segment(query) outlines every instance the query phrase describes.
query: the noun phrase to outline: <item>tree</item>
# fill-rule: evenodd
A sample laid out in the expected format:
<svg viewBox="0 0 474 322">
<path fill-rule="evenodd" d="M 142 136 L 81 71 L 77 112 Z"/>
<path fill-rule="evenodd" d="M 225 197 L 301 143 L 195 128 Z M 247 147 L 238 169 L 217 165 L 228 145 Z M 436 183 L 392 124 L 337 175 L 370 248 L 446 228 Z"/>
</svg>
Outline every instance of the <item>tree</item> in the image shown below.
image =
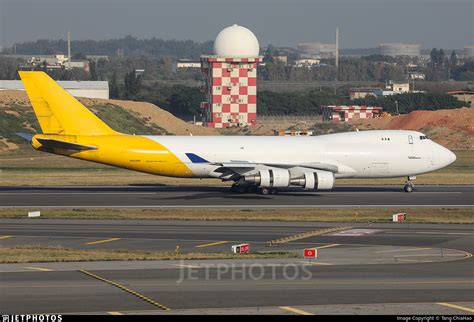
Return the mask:
<svg viewBox="0 0 474 322">
<path fill-rule="evenodd" d="M 95 62 L 94 61 L 90 61 L 89 66 L 89 68 L 90 80 L 95 81 L 99 80 L 98 79 L 97 67 Z"/>
<path fill-rule="evenodd" d="M 445 64 L 445 54 L 443 49 L 440 49 L 438 53 L 438 66 L 444 66 Z"/>
<path fill-rule="evenodd" d="M 455 67 L 456 66 L 458 61 L 457 56 L 455 51 L 453 50 L 451 53 L 450 59 L 449 63 L 451 67 Z"/>
<path fill-rule="evenodd" d="M 430 53 L 430 58 L 431 66 L 432 68 L 436 68 L 438 66 L 439 58 L 439 53 L 437 49 L 435 48 L 433 48 Z"/>
<path fill-rule="evenodd" d="M 135 71 L 131 71 L 125 75 L 124 83 L 125 85 L 125 94 L 127 98 L 135 98 L 139 91 L 141 86 L 141 78 L 135 74 Z"/>
<path fill-rule="evenodd" d="M 168 109 L 172 114 L 177 115 L 186 119 L 190 119 L 193 115 L 198 116 L 203 113 L 202 109 L 200 108 L 200 104 L 204 99 L 203 94 L 199 88 L 177 85 L 172 87 L 173 94 L 169 97 L 167 101 Z"/>
<path fill-rule="evenodd" d="M 109 86 L 110 96 L 112 98 L 120 98 L 118 85 L 117 80 L 117 75 L 115 71 L 112 75 Z"/>
</svg>

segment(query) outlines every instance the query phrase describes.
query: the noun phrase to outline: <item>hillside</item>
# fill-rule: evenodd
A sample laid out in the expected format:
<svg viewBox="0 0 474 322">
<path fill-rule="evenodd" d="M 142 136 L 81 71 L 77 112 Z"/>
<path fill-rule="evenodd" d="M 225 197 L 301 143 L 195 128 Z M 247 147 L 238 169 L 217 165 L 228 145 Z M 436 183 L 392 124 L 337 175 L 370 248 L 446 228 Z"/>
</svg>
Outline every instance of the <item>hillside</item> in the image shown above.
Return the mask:
<svg viewBox="0 0 474 322">
<path fill-rule="evenodd" d="M 474 122 L 474 109 L 470 108 L 461 108 L 457 109 L 430 111 L 415 111 L 408 114 L 384 118 L 365 120 L 360 120 L 354 123 L 360 129 L 403 129 L 416 130 L 424 133 L 435 141 L 451 149 L 460 150 L 473 150 Z"/>
<path fill-rule="evenodd" d="M 116 100 L 90 99 L 81 99 L 79 100 L 115 130 L 125 133 L 132 134 L 157 135 L 218 135 L 218 133 L 213 129 L 190 124 L 174 116 L 170 113 L 150 103 Z M 11 150 L 18 148 L 18 144 L 25 142 L 14 133 L 23 132 L 37 133 L 39 130 L 39 126 L 25 91 L 0 91 L 0 151 Z"/>
</svg>

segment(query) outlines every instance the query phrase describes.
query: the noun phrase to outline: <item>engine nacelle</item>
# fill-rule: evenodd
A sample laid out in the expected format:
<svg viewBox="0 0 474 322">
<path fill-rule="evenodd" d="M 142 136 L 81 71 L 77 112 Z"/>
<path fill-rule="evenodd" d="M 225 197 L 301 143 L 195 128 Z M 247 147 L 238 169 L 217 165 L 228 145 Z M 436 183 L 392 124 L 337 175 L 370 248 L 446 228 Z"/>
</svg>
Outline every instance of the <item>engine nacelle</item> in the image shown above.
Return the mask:
<svg viewBox="0 0 474 322">
<path fill-rule="evenodd" d="M 316 171 L 314 172 L 306 172 L 302 177 L 291 179 L 290 184 L 295 185 L 302 186 L 303 188 L 308 190 L 312 189 L 321 190 L 328 190 L 333 188 L 335 183 L 334 173 L 327 171 Z"/>
<path fill-rule="evenodd" d="M 246 176 L 244 178 L 245 182 L 252 183 L 257 185 L 261 187 L 269 188 L 276 187 L 288 187 L 290 184 L 290 171 L 283 169 L 269 169 L 267 170 L 259 170 L 258 174 Z"/>
</svg>

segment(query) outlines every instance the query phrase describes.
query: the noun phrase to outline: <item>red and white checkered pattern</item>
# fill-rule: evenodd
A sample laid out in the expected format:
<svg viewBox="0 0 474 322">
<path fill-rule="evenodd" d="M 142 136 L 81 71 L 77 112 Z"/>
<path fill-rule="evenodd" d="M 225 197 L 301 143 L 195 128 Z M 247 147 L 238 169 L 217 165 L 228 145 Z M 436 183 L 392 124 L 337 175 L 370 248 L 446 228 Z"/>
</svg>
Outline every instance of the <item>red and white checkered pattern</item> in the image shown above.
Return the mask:
<svg viewBox="0 0 474 322">
<path fill-rule="evenodd" d="M 372 118 L 376 117 L 381 114 L 383 107 L 359 106 L 355 105 L 353 106 L 322 106 L 323 121 L 344 122 L 348 122 L 356 118 L 361 119 Z"/>
<path fill-rule="evenodd" d="M 201 103 L 201 107 L 205 109 L 206 121 L 206 125 L 210 127 L 221 128 L 232 126 L 256 125 L 257 65 L 263 57 L 241 58 L 237 58 L 214 56 L 202 56 L 201 61 L 202 71 L 206 77 L 205 89 L 206 97 L 206 102 Z"/>
</svg>

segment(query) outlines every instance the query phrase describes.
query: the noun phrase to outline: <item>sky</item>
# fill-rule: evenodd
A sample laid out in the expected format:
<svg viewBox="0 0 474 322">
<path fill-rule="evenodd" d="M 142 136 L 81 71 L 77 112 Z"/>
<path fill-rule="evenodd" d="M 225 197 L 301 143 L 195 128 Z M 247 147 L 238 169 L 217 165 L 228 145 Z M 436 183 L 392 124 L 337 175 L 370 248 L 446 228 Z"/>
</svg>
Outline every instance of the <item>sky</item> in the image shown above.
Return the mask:
<svg viewBox="0 0 474 322">
<path fill-rule="evenodd" d="M 68 29 L 75 40 L 117 38 L 130 35 L 142 38 L 155 38 L 202 41 L 213 40 L 220 30 L 235 23 L 247 27 L 255 33 L 261 45 L 289 46 L 294 47 L 300 42 L 334 42 L 335 30 L 339 26 L 340 48 L 370 48 L 384 42 L 420 43 L 423 48 L 438 48 L 455 49 L 474 44 L 474 1 L 469 0 L 246 0 L 23 0 L 0 0 L 0 46 L 7 47 L 14 43 L 42 39 L 66 39 Z"/>
</svg>

